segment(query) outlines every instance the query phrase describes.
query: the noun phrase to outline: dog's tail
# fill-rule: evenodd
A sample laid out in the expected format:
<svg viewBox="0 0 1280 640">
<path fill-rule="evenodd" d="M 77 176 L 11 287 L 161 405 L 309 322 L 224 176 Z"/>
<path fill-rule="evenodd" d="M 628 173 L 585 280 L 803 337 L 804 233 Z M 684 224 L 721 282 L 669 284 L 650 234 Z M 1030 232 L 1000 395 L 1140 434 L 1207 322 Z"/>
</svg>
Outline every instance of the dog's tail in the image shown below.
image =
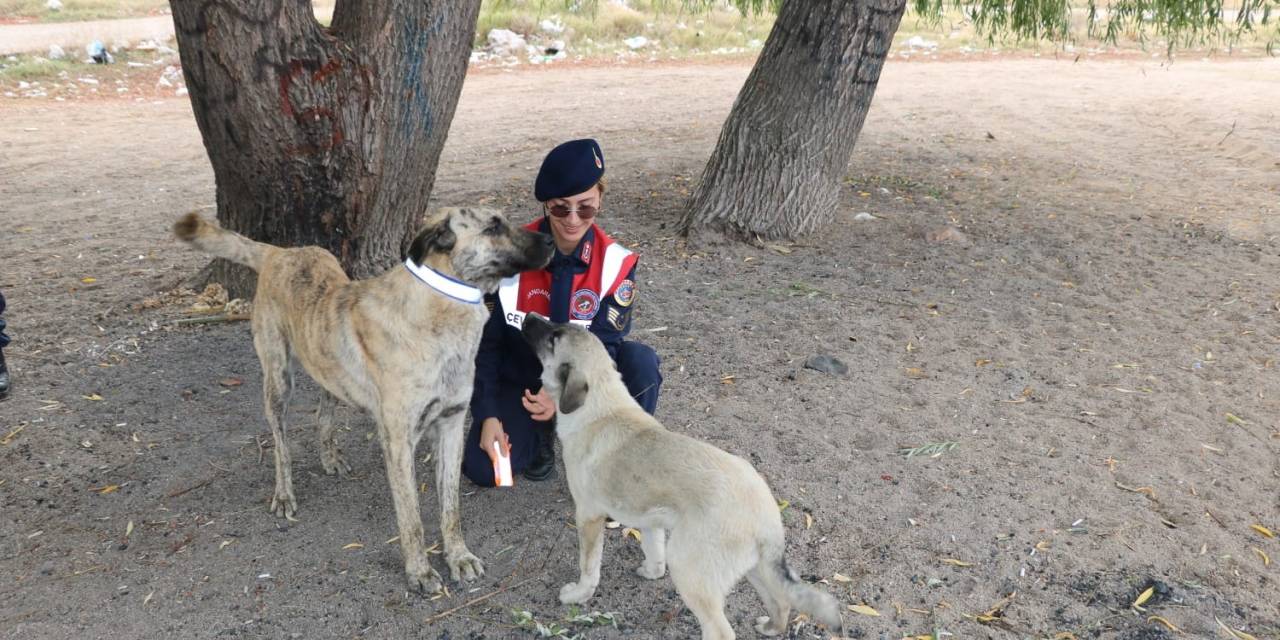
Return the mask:
<svg viewBox="0 0 1280 640">
<path fill-rule="evenodd" d="M 225 230 L 209 222 L 194 211 L 185 215 L 174 224 L 173 231 L 178 238 L 209 254 L 242 264 L 258 271 L 260 267 L 265 249 L 269 246 L 249 239 L 236 233 Z"/>
<path fill-rule="evenodd" d="M 762 564 L 770 567 L 774 578 L 780 583 L 792 606 L 796 609 L 807 614 L 815 621 L 825 625 L 830 632 L 837 637 L 844 637 L 844 632 L 840 606 L 833 596 L 803 581 L 787 564 L 784 555 L 779 551 L 775 558 L 762 560 Z"/>
</svg>

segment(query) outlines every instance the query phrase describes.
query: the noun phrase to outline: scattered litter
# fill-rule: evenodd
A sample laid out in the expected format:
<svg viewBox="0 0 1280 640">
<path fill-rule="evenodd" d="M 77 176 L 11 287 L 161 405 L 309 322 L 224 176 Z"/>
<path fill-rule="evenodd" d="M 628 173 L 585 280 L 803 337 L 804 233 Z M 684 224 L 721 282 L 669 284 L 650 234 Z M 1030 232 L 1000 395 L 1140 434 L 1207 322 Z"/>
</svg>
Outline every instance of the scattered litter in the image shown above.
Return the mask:
<svg viewBox="0 0 1280 640">
<path fill-rule="evenodd" d="M 628 48 L 634 50 L 642 48 L 649 44 L 649 40 L 644 36 L 635 36 L 630 38 L 625 39 L 624 42 Z"/>
<path fill-rule="evenodd" d="M 807 359 L 804 364 L 805 368 L 833 375 L 844 375 L 848 373 L 848 366 L 844 363 L 835 357 L 823 354 L 817 354 Z"/>
<path fill-rule="evenodd" d="M 50 60 L 60 60 L 66 57 L 65 51 L 59 46 L 55 44 L 50 46 L 47 56 Z"/>
<path fill-rule="evenodd" d="M 870 221 L 878 219 L 877 217 L 867 212 L 861 212 L 857 214 L 852 218 L 856 221 Z"/>
<path fill-rule="evenodd" d="M 938 457 L 945 453 L 951 451 L 959 445 L 959 442 L 944 441 L 944 442 L 931 443 L 914 448 L 906 447 L 899 448 L 898 453 L 909 459 L 910 458 L 920 456 Z"/>
</svg>

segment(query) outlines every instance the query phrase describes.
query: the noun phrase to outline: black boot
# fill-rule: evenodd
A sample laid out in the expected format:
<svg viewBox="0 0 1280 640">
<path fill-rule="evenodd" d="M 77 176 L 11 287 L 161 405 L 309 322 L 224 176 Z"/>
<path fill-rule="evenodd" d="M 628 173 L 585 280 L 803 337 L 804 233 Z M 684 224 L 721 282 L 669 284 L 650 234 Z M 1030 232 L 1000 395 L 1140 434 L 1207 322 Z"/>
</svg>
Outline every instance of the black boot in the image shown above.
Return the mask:
<svg viewBox="0 0 1280 640">
<path fill-rule="evenodd" d="M 5 361 L 2 348 L 0 351 L 0 398 L 6 397 L 10 388 L 10 378 Z"/>
<path fill-rule="evenodd" d="M 539 444 L 534 458 L 523 473 L 524 478 L 533 481 L 543 481 L 555 476 L 555 454 L 554 445 L 555 439 L 554 432 L 549 429 L 539 434 Z"/>
</svg>

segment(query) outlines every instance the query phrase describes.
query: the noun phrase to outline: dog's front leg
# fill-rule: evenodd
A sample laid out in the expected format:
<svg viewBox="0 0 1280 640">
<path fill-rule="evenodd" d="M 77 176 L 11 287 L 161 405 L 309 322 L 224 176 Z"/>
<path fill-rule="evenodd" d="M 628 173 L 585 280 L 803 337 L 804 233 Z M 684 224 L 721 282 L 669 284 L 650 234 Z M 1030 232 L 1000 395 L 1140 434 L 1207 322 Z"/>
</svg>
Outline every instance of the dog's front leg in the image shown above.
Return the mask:
<svg viewBox="0 0 1280 640">
<path fill-rule="evenodd" d="M 436 421 L 436 461 L 435 476 L 441 510 L 440 523 L 446 560 L 454 582 L 462 579 L 471 580 L 484 574 L 484 566 L 480 559 L 471 553 L 466 546 L 461 524 L 459 500 L 459 487 L 465 439 L 465 406 L 446 409 Z"/>
<path fill-rule="evenodd" d="M 579 512 L 576 521 L 579 538 L 579 560 L 580 576 L 578 582 L 565 584 L 560 591 L 560 601 L 564 604 L 581 604 L 590 599 L 598 586 L 603 544 L 604 516 L 585 516 Z"/>
<path fill-rule="evenodd" d="M 400 536 L 399 542 L 405 562 L 405 570 L 410 588 L 425 593 L 439 592 L 443 584 L 439 575 L 430 565 L 426 551 L 414 469 L 414 444 L 407 412 L 388 412 L 384 413 L 379 422 L 379 433 Z"/>
</svg>

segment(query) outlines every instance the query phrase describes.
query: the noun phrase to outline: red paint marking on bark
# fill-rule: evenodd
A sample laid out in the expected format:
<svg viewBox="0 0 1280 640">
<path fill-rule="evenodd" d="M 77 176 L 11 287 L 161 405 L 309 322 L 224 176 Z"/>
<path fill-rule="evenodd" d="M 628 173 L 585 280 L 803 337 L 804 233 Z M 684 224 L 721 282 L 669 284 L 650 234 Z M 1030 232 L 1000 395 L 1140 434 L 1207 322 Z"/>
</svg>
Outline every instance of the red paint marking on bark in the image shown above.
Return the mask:
<svg viewBox="0 0 1280 640">
<path fill-rule="evenodd" d="M 285 115 L 290 117 L 294 116 L 294 109 L 288 93 L 294 79 L 303 73 L 304 69 L 302 62 L 294 60 L 290 62 L 289 69 L 289 73 L 280 75 L 279 84 L 279 90 L 282 103 L 282 110 Z"/>
<path fill-rule="evenodd" d="M 341 61 L 335 57 L 312 74 L 311 79 L 314 82 L 320 82 L 341 68 Z"/>
</svg>

